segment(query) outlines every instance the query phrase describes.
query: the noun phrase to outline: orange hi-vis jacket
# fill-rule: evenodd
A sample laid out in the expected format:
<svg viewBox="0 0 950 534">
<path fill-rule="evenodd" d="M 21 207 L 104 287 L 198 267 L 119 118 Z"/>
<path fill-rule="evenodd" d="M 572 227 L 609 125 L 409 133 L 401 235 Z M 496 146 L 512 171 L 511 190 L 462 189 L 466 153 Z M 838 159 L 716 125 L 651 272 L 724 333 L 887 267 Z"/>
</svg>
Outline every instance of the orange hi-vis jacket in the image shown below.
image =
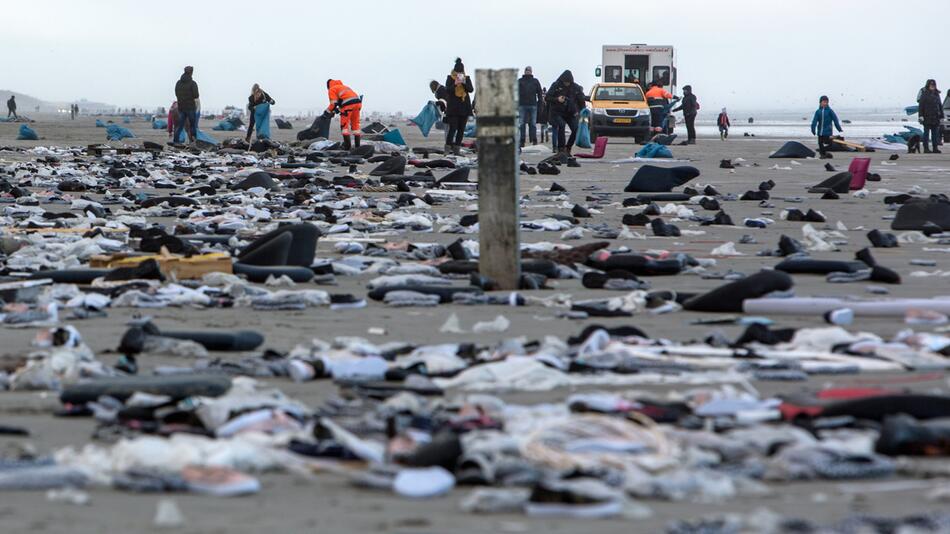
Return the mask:
<svg viewBox="0 0 950 534">
<path fill-rule="evenodd" d="M 349 107 L 361 104 L 358 94 L 339 80 L 331 80 L 329 84 L 328 91 L 329 104 L 327 111 L 332 112 L 337 109 L 344 111 Z"/>
<path fill-rule="evenodd" d="M 649 100 L 650 99 L 672 99 L 673 95 L 661 87 L 654 86 L 645 93 L 645 97 Z"/>
</svg>

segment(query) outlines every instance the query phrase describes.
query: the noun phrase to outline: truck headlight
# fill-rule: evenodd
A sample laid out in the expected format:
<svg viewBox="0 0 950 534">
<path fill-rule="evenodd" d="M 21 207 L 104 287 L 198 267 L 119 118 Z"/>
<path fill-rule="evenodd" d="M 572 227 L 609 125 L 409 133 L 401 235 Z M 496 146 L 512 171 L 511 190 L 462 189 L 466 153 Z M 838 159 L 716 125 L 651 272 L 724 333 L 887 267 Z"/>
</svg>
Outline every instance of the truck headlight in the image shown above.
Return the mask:
<svg viewBox="0 0 950 534">
<path fill-rule="evenodd" d="M 592 108 L 592 113 L 595 115 L 606 115 L 606 109 L 604 108 Z"/>
</svg>

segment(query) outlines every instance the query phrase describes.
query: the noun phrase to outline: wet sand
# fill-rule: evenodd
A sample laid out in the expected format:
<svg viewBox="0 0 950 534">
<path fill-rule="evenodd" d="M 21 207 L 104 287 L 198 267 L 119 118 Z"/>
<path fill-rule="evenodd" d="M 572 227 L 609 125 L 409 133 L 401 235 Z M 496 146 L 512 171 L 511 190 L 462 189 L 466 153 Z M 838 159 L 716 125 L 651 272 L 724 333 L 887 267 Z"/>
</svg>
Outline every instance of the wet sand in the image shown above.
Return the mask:
<svg viewBox="0 0 950 534">
<path fill-rule="evenodd" d="M 321 475 L 306 480 L 290 475 L 262 475 L 263 491 L 251 497 L 224 499 L 187 495 L 173 496 L 187 519 L 183 532 L 386 532 L 415 533 L 470 532 L 658 532 L 671 519 L 706 517 L 723 512 L 747 512 L 762 506 L 778 513 L 826 522 L 859 512 L 896 516 L 941 508 L 925 499 L 925 489 L 842 495 L 834 483 L 777 484 L 773 496 L 720 504 L 644 502 L 655 512 L 650 520 L 540 520 L 521 515 L 476 516 L 458 512 L 457 502 L 468 489 L 456 489 L 447 497 L 419 502 L 353 488 L 336 475 Z M 812 254 L 816 258 L 852 259 L 855 251 L 870 245 L 864 234 L 875 228 L 890 231 L 881 191 L 906 192 L 915 185 L 930 192 L 948 192 L 950 155 L 902 155 L 893 165 L 884 164 L 891 152 L 873 152 L 871 170 L 882 175 L 882 181 L 867 184 L 871 194 L 864 200 L 847 195 L 838 200 L 821 200 L 804 190 L 830 176 L 821 160 L 770 160 L 767 156 L 785 140 L 735 137 L 725 141 L 700 138 L 698 145 L 671 147 L 677 162 L 660 165 L 695 165 L 703 174 L 688 185 L 712 184 L 723 193 L 741 194 L 769 178 L 775 182 L 771 201 L 776 207 L 763 209 L 754 201 L 722 202 L 724 209 L 740 227 L 701 226 L 687 221 L 674 222 L 682 229 L 705 231 L 702 235 L 657 239 L 648 228 L 632 228 L 648 238 L 611 241 L 637 250 L 660 249 L 706 258 L 714 247 L 732 241 L 744 256 L 717 259 L 716 271 L 736 270 L 748 274 L 777 263 L 777 258 L 755 256 L 760 250 L 776 247 L 781 233 L 801 240 L 803 223 L 778 220 L 783 208 L 815 209 L 824 213 L 832 229 L 839 220 L 847 227 L 848 243 L 838 252 Z M 441 305 L 435 308 L 392 309 L 371 300 L 365 309 L 334 311 L 327 309 L 254 313 L 238 309 L 110 309 L 107 318 L 71 322 L 102 361 L 113 363 L 115 348 L 132 314 L 151 315 L 160 328 L 256 329 L 266 336 L 264 348 L 286 351 L 315 337 L 328 340 L 336 336 L 363 336 L 374 342 L 401 340 L 417 343 L 470 341 L 485 345 L 518 335 L 533 340 L 549 335 L 565 338 L 592 324 L 637 326 L 652 337 L 683 341 L 701 339 L 717 328 L 733 339 L 743 327 L 696 325 L 692 322 L 717 315 L 690 312 L 580 321 L 559 319 L 551 308 Z M 5 492 L 0 507 L 0 532 L 148 532 L 159 496 L 127 494 L 94 488 L 90 507 L 46 502 L 43 493 Z M 604 161 L 581 161 L 581 169 L 562 167 L 560 176 L 520 175 L 521 192 L 532 196 L 529 206 L 543 201 L 531 192 L 536 187 L 546 191 L 553 180 L 567 187 L 572 202 L 584 204 L 588 193 L 609 193 L 616 202 L 588 221 L 619 228 L 622 214 L 640 210 L 620 208 L 624 187 L 641 163 L 612 164 L 608 161 L 631 156 L 640 147 L 629 140 L 611 139 Z M 55 393 L 0 393 L 0 423 L 29 427 L 31 438 L 0 438 L 0 447 L 29 441 L 40 452 L 87 443 L 96 423 L 91 419 L 58 419 L 49 415 L 58 405 Z M 897 249 L 872 249 L 879 263 L 898 271 L 904 284 L 889 287 L 893 297 L 925 297 L 950 293 L 948 278 L 910 276 L 913 271 L 950 270 L 950 248 L 933 244 L 903 244 Z M 104 142 L 105 132 L 86 117 L 73 121 L 40 117 L 33 126 L 45 139 L 38 142 L 13 142 L 18 124 L 0 123 L 0 146 L 77 145 Z M 754 383 L 763 393 L 812 389 L 828 385 L 889 383 L 896 376 L 864 374 L 853 376 L 818 376 L 805 383 Z M 822 276 L 795 275 L 795 291 L 798 296 L 866 296 L 865 283 L 827 284 Z M 507 332 L 480 335 L 440 333 L 439 327 L 452 312 L 457 314 L 464 328 L 502 314 L 512 322 Z M 295 384 L 283 379 L 271 381 L 282 390 L 314 407 L 336 390 L 328 381 Z M 647 278 L 654 288 L 701 293 L 724 283 L 692 275 Z M 36 329 L 2 329 L 0 354 L 28 353 Z M 908 326 L 892 318 L 858 318 L 850 330 L 872 332 L 887 338 Z M 576 299 L 618 295 L 614 292 L 585 290 L 578 280 L 555 280 L 556 289 L 529 293 L 541 297 L 567 292 Z M 300 285 L 365 296 L 367 277 L 337 277 L 338 287 Z M 562 390 L 541 393 L 503 395 L 509 402 L 560 402 L 570 391 Z M 950 382 L 945 372 L 908 384 L 908 388 L 947 391 Z M 820 316 L 773 316 L 777 327 L 820 326 Z M 440 131 L 423 141 L 415 128 L 398 124 L 411 146 L 441 146 Z M 453 234 L 412 233 L 394 238 L 448 244 L 460 237 Z M 151 130 L 146 122 L 130 125 L 140 138 L 164 143 L 164 131 Z M 549 205 L 524 209 L 524 219 L 553 213 L 568 214 L 571 208 Z M 188 360 L 157 357 L 140 359 L 144 372 L 156 365 L 190 365 Z M 560 241 L 560 232 L 522 232 L 523 242 Z M 743 217 L 770 217 L 776 222 L 765 229 L 741 227 Z M 721 158 L 744 158 L 735 172 L 718 168 Z M 853 154 L 836 153 L 831 163 L 844 171 Z M 316 254 L 321 257 L 335 256 L 332 242 L 320 241 Z M 936 268 L 910 265 L 915 257 L 936 260 Z M 296 133 L 272 128 L 277 140 L 291 140 Z M 755 236 L 758 244 L 737 244 L 743 233 Z M 458 203 L 433 208 L 434 213 L 452 213 Z M 26 155 L 0 151 L 0 159 L 22 159 Z M 384 327 L 386 335 L 368 335 L 369 327 Z M 804 203 L 785 202 L 783 197 L 804 197 Z M 947 248 L 947 252 L 925 252 L 923 248 Z M 524 159 L 534 164 L 542 157 L 528 155 Z M 589 234 L 572 245 L 593 241 Z M 207 132 L 222 140 L 226 132 Z M 241 354 L 220 354 L 224 358 L 239 358 Z M 775 164 L 792 170 L 769 169 Z"/>
</svg>

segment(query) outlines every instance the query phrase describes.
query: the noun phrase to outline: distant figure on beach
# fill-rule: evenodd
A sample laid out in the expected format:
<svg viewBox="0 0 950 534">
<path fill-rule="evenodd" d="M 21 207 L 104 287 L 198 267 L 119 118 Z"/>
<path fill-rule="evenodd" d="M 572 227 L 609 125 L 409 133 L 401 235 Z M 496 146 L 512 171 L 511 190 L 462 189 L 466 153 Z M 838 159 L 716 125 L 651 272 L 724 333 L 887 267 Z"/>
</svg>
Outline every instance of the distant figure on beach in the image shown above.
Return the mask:
<svg viewBox="0 0 950 534">
<path fill-rule="evenodd" d="M 681 111 L 682 109 L 687 130 L 687 144 L 695 144 L 696 140 L 695 121 L 700 106 L 696 97 L 692 90 L 691 85 L 685 85 L 683 88 L 684 95 L 678 107 L 672 111 Z"/>
<path fill-rule="evenodd" d="M 822 159 L 831 157 L 827 150 L 831 147 L 831 137 L 833 133 L 833 126 L 839 133 L 843 131 L 836 113 L 830 108 L 828 96 L 820 96 L 819 106 L 814 115 L 811 125 L 811 133 L 818 136 L 818 149 Z"/>
<path fill-rule="evenodd" d="M 343 150 L 350 150 L 351 146 L 350 136 L 353 136 L 353 146 L 360 147 L 362 133 L 360 122 L 360 116 L 362 105 L 362 98 L 353 90 L 338 80 L 327 79 L 327 85 L 329 104 L 323 116 L 331 116 L 335 113 L 340 113 L 340 123 L 343 140 Z"/>
<path fill-rule="evenodd" d="M 518 90 L 519 100 L 518 104 L 520 135 L 520 146 L 523 148 L 525 144 L 525 132 L 527 126 L 529 136 L 532 145 L 538 145 L 536 126 L 538 110 L 542 101 L 542 90 L 540 82 L 533 75 L 533 70 L 531 66 L 525 67 L 523 76 L 518 81 Z"/>
<path fill-rule="evenodd" d="M 75 118 L 75 113 L 76 111 L 75 104 L 71 104 L 70 107 L 70 120 L 74 120 Z"/>
<path fill-rule="evenodd" d="M 259 84 L 255 83 L 252 87 L 248 100 L 247 109 L 249 113 L 249 123 L 247 127 L 246 142 L 250 143 L 251 138 L 255 127 L 255 109 L 259 104 L 266 103 L 270 105 L 275 105 L 276 103 L 272 97 L 260 88 Z"/>
<path fill-rule="evenodd" d="M 723 107 L 717 119 L 717 125 L 719 129 L 721 140 L 724 140 L 728 138 L 728 131 L 731 126 L 730 120 L 727 112 L 727 108 Z"/>
<path fill-rule="evenodd" d="M 176 126 L 178 122 L 178 104 L 175 100 L 171 105 L 168 112 L 167 117 L 167 130 L 169 138 L 173 140 L 172 142 L 176 142 L 177 138 L 173 137 L 177 130 Z"/>
<path fill-rule="evenodd" d="M 11 95 L 7 102 L 8 112 L 8 119 L 11 115 L 14 119 L 18 119 L 16 111 L 17 107 L 15 99 L 15 95 Z"/>
<path fill-rule="evenodd" d="M 562 153 L 569 156 L 576 139 L 577 134 L 580 111 L 586 107 L 586 101 L 582 86 L 574 82 L 574 78 L 571 70 L 565 70 L 551 86 L 546 96 L 545 100 L 548 105 L 549 120 L 553 129 L 552 136 L 556 153 Z M 567 126 L 571 131 L 569 138 L 565 139 Z"/>
<path fill-rule="evenodd" d="M 197 134 L 197 122 L 200 111 L 200 97 L 197 83 L 193 79 L 193 66 L 186 66 L 183 73 L 175 86 L 175 94 L 178 106 L 177 118 L 173 141 L 178 141 L 181 130 L 187 127 L 188 142 L 194 144 Z"/>
<path fill-rule="evenodd" d="M 941 97 L 941 93 L 937 88 L 936 81 L 931 78 L 920 92 L 918 100 L 918 119 L 924 130 L 923 140 L 924 148 L 924 153 L 941 153 L 938 147 L 941 139 L 940 130 L 940 124 L 945 115 L 943 108 Z M 930 146 L 932 142 L 933 147 Z"/>
<path fill-rule="evenodd" d="M 651 128 L 655 131 L 660 129 L 663 121 L 664 111 L 670 100 L 673 99 L 673 95 L 664 89 L 659 82 L 655 81 L 650 83 L 650 87 L 645 94 L 651 113 Z"/>
<path fill-rule="evenodd" d="M 460 58 L 456 58 L 453 69 L 446 78 L 445 86 L 447 94 L 447 100 L 445 116 L 445 120 L 447 127 L 445 153 L 460 154 L 463 137 L 468 120 L 474 114 L 474 107 L 470 96 L 474 91 L 474 86 L 469 76 L 465 72 L 464 64 Z"/>
</svg>

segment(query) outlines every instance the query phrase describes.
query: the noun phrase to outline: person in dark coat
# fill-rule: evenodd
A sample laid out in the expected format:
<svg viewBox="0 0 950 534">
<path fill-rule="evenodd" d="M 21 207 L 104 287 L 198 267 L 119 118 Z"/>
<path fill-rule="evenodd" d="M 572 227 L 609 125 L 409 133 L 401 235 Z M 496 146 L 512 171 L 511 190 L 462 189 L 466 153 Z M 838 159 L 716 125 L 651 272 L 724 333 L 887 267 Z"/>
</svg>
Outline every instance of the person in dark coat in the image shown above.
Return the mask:
<svg viewBox="0 0 950 534">
<path fill-rule="evenodd" d="M 576 139 L 580 111 L 585 108 L 586 104 L 582 87 L 574 82 L 574 78 L 570 70 L 565 70 L 551 86 L 548 91 L 545 100 L 548 105 L 549 120 L 554 130 L 553 136 L 556 152 L 569 155 Z M 565 141 L 566 127 L 570 127 L 571 132 L 569 137 Z"/>
<path fill-rule="evenodd" d="M 538 109 L 537 123 L 540 130 L 541 142 L 546 143 L 548 142 L 549 132 L 549 112 L 548 105 L 546 101 L 547 92 L 547 88 L 542 88 L 542 99 Z"/>
<path fill-rule="evenodd" d="M 15 119 L 19 119 L 16 112 L 17 106 L 15 99 L 15 95 L 11 95 L 7 102 L 8 112 L 8 119 L 11 115 Z"/>
<path fill-rule="evenodd" d="M 524 69 L 524 74 L 518 81 L 518 88 L 519 100 L 518 105 L 520 133 L 520 146 L 524 147 L 526 135 L 525 131 L 527 126 L 529 130 L 529 137 L 532 145 L 537 145 L 537 135 L 536 126 L 538 110 L 542 102 L 542 90 L 540 82 L 534 77 L 532 67 L 529 66 Z"/>
<path fill-rule="evenodd" d="M 474 88 L 470 77 L 465 74 L 464 65 L 460 58 L 456 58 L 452 72 L 447 76 L 445 85 L 446 93 L 446 100 L 445 121 L 447 126 L 445 151 L 459 155 L 466 125 L 468 120 L 473 114 L 473 107 L 471 98 Z"/>
<path fill-rule="evenodd" d="M 187 125 L 187 135 L 190 143 L 195 143 L 197 132 L 197 121 L 200 110 L 200 98 L 197 84 L 193 79 L 193 66 L 187 66 L 175 86 L 175 93 L 178 104 L 178 109 L 179 115 L 174 134 L 173 140 L 178 140 L 181 132 Z"/>
<path fill-rule="evenodd" d="M 927 81 L 925 87 L 920 93 L 918 100 L 918 109 L 919 121 L 922 125 L 924 130 L 923 140 L 924 146 L 924 153 L 942 153 L 939 149 L 940 135 L 940 124 L 945 115 L 940 92 L 937 88 L 936 81 L 932 79 Z M 932 142 L 933 148 L 929 148 Z"/>
<path fill-rule="evenodd" d="M 271 105 L 276 105 L 275 100 L 267 93 L 260 88 L 259 84 L 254 83 L 253 87 L 248 99 L 247 109 L 249 113 L 249 123 L 247 127 L 246 142 L 249 144 L 255 127 L 255 109 L 258 104 L 267 103 Z"/>
<path fill-rule="evenodd" d="M 697 98 L 693 92 L 691 85 L 685 85 L 683 88 L 684 95 L 678 107 L 671 111 L 681 111 L 682 109 L 687 130 L 687 144 L 695 144 L 696 139 L 695 120 L 700 107 Z"/>
</svg>

